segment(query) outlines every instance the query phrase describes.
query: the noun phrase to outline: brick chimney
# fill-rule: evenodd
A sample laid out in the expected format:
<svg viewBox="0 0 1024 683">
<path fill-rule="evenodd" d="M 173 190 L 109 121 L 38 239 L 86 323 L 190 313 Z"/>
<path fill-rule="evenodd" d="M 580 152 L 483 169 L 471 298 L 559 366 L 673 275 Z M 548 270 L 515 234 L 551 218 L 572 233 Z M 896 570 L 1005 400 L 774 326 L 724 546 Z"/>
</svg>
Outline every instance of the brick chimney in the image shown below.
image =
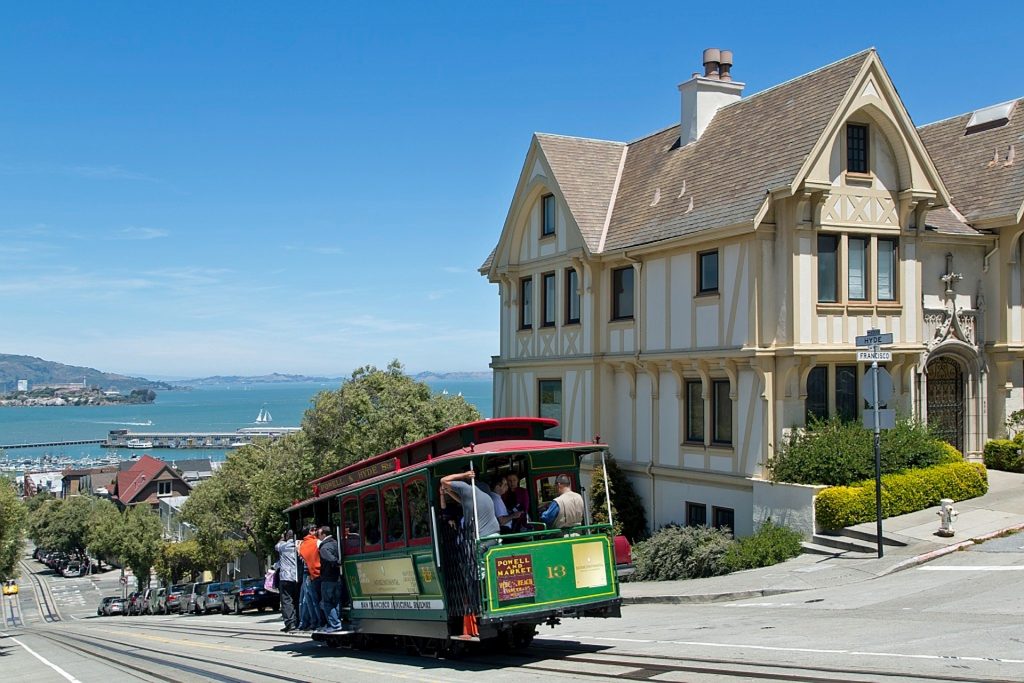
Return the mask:
<svg viewBox="0 0 1024 683">
<path fill-rule="evenodd" d="M 678 86 L 681 96 L 681 121 L 680 146 L 685 145 L 699 139 L 719 108 L 740 99 L 745 84 L 733 81 L 730 73 L 733 63 L 732 51 L 715 48 L 708 48 L 703 51 L 704 74 L 694 73 L 691 79 Z"/>
</svg>

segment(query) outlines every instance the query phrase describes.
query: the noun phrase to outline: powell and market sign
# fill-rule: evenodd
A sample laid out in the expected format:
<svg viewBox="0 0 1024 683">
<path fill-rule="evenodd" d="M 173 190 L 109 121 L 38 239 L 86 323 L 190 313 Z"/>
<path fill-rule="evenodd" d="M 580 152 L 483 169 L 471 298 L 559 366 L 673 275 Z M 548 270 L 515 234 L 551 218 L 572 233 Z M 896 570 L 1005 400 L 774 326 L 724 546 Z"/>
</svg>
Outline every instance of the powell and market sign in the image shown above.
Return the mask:
<svg viewBox="0 0 1024 683">
<path fill-rule="evenodd" d="M 398 458 L 390 458 L 366 466 L 348 473 L 344 473 L 313 485 L 314 495 L 318 495 L 335 490 L 354 483 L 396 471 L 398 467 Z"/>
</svg>

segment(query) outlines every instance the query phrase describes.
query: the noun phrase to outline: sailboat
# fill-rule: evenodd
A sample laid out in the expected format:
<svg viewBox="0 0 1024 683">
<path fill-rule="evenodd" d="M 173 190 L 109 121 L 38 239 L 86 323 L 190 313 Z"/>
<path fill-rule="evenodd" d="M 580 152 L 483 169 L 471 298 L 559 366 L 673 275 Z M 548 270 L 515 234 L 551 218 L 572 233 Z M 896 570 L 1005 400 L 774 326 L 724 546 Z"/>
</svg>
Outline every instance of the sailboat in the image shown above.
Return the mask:
<svg viewBox="0 0 1024 683">
<path fill-rule="evenodd" d="M 260 409 L 260 411 L 254 423 L 263 424 L 272 422 L 272 417 L 269 411 L 265 407 Z"/>
</svg>

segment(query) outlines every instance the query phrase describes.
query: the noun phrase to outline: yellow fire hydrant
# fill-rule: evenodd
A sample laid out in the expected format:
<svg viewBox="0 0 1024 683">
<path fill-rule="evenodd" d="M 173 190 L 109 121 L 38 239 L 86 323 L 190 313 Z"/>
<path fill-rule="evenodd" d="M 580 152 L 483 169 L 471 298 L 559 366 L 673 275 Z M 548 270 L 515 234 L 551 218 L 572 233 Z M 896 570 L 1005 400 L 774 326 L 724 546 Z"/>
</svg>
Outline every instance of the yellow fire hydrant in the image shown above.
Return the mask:
<svg viewBox="0 0 1024 683">
<path fill-rule="evenodd" d="M 935 535 L 945 537 L 951 537 L 955 534 L 954 523 L 959 513 L 953 507 L 953 499 L 940 499 L 940 508 L 937 512 L 940 518 L 939 524 L 939 528 Z"/>
</svg>

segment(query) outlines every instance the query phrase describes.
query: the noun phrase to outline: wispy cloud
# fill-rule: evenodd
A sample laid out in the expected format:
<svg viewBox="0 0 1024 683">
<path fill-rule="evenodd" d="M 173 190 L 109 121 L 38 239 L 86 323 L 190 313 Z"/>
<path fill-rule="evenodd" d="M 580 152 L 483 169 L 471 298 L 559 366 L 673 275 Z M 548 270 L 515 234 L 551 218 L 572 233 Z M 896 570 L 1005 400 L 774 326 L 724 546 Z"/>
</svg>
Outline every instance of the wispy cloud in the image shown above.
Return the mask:
<svg viewBox="0 0 1024 683">
<path fill-rule="evenodd" d="M 468 268 L 453 266 L 444 266 L 441 271 L 452 274 L 464 274 L 470 272 Z"/>
<path fill-rule="evenodd" d="M 147 240 L 163 238 L 169 235 L 167 231 L 162 229 L 145 227 L 128 227 L 120 230 L 106 238 L 113 240 Z"/>
<path fill-rule="evenodd" d="M 160 182 L 158 179 L 144 173 L 125 168 L 119 165 L 82 165 L 60 164 L 0 164 L 0 174 L 9 175 L 60 175 L 97 180 L 133 180 L 153 182 Z"/>
<path fill-rule="evenodd" d="M 291 245 L 287 245 L 283 248 L 288 251 L 299 251 L 324 255 L 334 255 L 343 254 L 344 250 L 340 247 L 327 245 L 321 246 Z"/>
</svg>

